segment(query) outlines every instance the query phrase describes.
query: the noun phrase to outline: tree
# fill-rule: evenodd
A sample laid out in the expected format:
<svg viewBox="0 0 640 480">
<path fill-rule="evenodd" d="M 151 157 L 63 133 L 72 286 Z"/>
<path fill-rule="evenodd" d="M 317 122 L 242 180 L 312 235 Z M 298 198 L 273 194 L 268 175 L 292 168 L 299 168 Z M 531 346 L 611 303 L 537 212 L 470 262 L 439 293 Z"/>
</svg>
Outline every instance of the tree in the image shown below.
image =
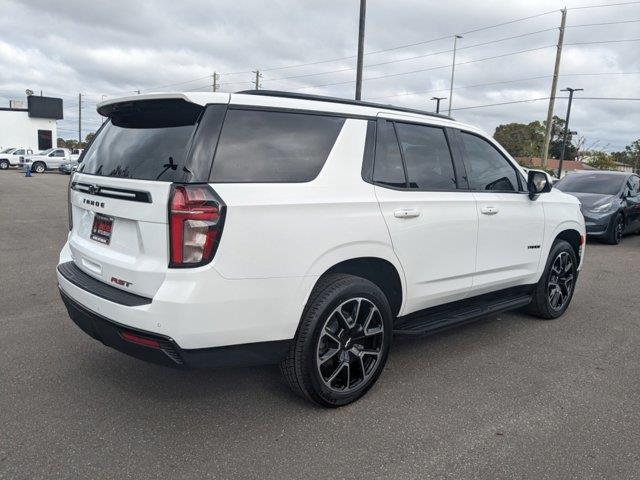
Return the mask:
<svg viewBox="0 0 640 480">
<path fill-rule="evenodd" d="M 603 151 L 595 151 L 591 153 L 591 157 L 588 165 L 601 170 L 616 170 L 616 162 L 613 156 Z"/>
<path fill-rule="evenodd" d="M 546 126 L 546 122 L 535 121 L 528 124 L 516 123 L 512 123 L 500 125 L 495 130 L 494 137 L 512 156 L 527 157 L 542 157 L 544 149 L 544 137 Z M 552 158 L 559 158 L 561 153 L 565 121 L 558 116 L 554 116 L 552 122 L 551 135 L 549 149 L 549 156 Z M 572 160 L 577 156 L 578 151 L 578 147 L 573 144 L 573 137 L 571 133 L 567 134 L 567 145 L 565 151 L 565 159 Z"/>
<path fill-rule="evenodd" d="M 95 132 L 91 132 L 86 135 L 84 145 L 85 147 L 92 141 L 95 136 Z"/>
<path fill-rule="evenodd" d="M 535 121 L 528 124 L 512 123 L 498 126 L 495 131 L 494 137 L 512 156 L 525 157 L 541 156 L 544 137 L 544 127 L 539 121 Z"/>
<path fill-rule="evenodd" d="M 629 145 L 625 147 L 625 152 L 627 155 L 627 162 L 623 162 L 633 166 L 636 173 L 640 172 L 640 139 L 633 142 Z"/>
</svg>

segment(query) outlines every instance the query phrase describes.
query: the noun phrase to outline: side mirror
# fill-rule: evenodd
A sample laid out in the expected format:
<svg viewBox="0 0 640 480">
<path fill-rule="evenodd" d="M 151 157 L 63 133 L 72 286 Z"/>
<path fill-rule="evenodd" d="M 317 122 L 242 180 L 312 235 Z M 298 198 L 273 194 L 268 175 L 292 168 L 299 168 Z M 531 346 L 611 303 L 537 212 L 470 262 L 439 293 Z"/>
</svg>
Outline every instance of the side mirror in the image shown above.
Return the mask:
<svg viewBox="0 0 640 480">
<path fill-rule="evenodd" d="M 539 194 L 550 192 L 552 187 L 552 183 L 550 178 L 546 172 L 539 170 L 529 170 L 528 175 L 527 185 L 530 199 L 534 200 Z"/>
</svg>

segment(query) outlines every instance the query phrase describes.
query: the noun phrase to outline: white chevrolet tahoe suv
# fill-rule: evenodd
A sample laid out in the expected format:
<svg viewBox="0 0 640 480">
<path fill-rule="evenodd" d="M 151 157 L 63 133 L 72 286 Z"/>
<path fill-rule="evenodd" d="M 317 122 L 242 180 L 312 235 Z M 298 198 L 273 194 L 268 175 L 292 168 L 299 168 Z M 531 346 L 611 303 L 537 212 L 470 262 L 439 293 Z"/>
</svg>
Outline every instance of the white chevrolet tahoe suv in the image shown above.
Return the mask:
<svg viewBox="0 0 640 480">
<path fill-rule="evenodd" d="M 233 93 L 152 94 L 105 101 L 97 109 L 107 120 L 87 150 L 69 185 L 69 235 L 56 268 L 60 292 L 72 320 L 86 333 L 108 346 L 138 358 L 178 368 L 279 363 L 287 383 L 296 392 L 323 406 L 342 406 L 360 397 L 375 383 L 385 364 L 393 335 L 424 335 L 501 311 L 523 307 L 541 319 L 559 318 L 569 306 L 584 255 L 585 224 L 576 198 L 551 188 L 550 179 L 543 171 L 524 172 L 500 145 L 476 128 L 439 115 L 396 107 L 325 97 L 266 91 Z"/>
</svg>

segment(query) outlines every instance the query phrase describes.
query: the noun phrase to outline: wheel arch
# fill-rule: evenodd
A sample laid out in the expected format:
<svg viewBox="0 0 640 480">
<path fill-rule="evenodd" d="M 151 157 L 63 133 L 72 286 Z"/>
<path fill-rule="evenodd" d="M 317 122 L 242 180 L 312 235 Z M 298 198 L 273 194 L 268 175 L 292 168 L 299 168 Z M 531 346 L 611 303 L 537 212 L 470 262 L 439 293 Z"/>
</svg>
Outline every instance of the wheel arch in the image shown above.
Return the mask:
<svg viewBox="0 0 640 480">
<path fill-rule="evenodd" d="M 319 258 L 314 263 L 308 270 L 307 275 L 315 277 L 315 281 L 307 289 L 305 303 L 307 302 L 312 290 L 324 275 L 331 273 L 342 273 L 356 275 L 370 280 L 382 290 L 388 298 L 393 314 L 398 315 L 402 310 L 406 296 L 406 283 L 403 269 L 391 246 L 382 242 L 371 242 L 342 245 L 327 252 Z"/>
<path fill-rule="evenodd" d="M 581 247 L 585 240 L 583 235 L 576 229 L 572 228 L 566 228 L 557 233 L 554 239 L 554 243 L 557 240 L 565 240 L 571 245 L 578 260 L 578 264 L 581 264 Z"/>
</svg>

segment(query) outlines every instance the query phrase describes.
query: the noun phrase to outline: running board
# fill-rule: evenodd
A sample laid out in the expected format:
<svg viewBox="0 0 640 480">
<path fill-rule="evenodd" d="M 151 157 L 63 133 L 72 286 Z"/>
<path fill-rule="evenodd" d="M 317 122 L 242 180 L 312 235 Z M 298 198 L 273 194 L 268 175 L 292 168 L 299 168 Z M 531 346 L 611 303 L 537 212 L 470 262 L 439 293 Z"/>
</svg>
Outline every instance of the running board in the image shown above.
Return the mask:
<svg viewBox="0 0 640 480">
<path fill-rule="evenodd" d="M 459 325 L 474 321 L 485 316 L 523 307 L 529 304 L 532 299 L 532 285 L 525 288 L 519 287 L 463 300 L 446 305 L 430 308 L 398 318 L 394 325 L 394 335 L 401 336 L 419 336 L 434 333 Z"/>
</svg>

